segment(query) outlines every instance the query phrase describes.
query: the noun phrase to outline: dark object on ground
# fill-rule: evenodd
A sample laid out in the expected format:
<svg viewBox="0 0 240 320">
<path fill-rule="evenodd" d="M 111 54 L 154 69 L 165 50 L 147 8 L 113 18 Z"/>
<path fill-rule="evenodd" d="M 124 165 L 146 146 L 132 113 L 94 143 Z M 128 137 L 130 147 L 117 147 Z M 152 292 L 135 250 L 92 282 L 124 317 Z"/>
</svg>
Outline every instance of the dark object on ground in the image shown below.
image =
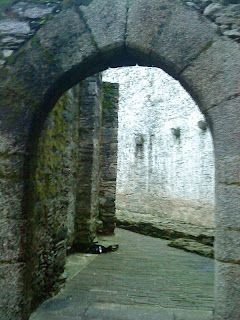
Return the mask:
<svg viewBox="0 0 240 320">
<path fill-rule="evenodd" d="M 110 252 L 117 251 L 119 247 L 119 246 L 120 245 L 116 244 L 105 246 L 97 244 L 93 244 L 95 245 L 90 249 L 90 253 L 94 254 L 98 254 Z"/>
</svg>

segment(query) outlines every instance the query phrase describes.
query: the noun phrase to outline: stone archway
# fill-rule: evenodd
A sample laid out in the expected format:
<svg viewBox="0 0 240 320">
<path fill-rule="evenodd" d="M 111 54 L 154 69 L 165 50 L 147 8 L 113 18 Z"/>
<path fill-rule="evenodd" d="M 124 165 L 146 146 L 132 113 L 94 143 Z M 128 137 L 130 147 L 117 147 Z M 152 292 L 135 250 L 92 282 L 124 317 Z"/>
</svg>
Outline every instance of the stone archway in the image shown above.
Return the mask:
<svg viewBox="0 0 240 320">
<path fill-rule="evenodd" d="M 1 317 L 5 319 L 27 319 L 29 300 L 26 261 L 30 240 L 27 236 L 29 216 L 25 215 L 24 190 L 24 181 L 28 162 L 37 134 L 47 114 L 62 93 L 86 77 L 109 67 L 137 64 L 148 66 L 155 66 L 161 68 L 180 81 L 187 91 L 191 94 L 206 117 L 212 130 L 215 149 L 216 177 L 216 224 L 216 292 L 215 319 L 238 319 L 240 315 L 240 298 L 238 283 L 240 278 L 239 255 L 239 181 L 240 101 L 240 52 L 238 43 L 219 33 L 209 20 L 202 16 L 194 6 L 190 7 L 177 0 L 134 0 L 130 1 L 92 0 L 63 2 L 60 13 L 47 20 L 32 38 L 1 67 L 0 91 L 1 101 L 1 138 L 0 142 L 1 168 L 1 265 L 1 296 L 2 306 Z"/>
</svg>

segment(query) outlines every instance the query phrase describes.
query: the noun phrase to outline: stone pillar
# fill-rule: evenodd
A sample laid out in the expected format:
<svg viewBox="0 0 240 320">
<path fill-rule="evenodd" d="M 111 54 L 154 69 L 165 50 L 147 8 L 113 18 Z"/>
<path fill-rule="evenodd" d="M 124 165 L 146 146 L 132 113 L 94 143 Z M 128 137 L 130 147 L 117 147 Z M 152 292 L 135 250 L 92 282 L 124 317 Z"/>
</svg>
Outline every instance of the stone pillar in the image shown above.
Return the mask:
<svg viewBox="0 0 240 320">
<path fill-rule="evenodd" d="M 240 96 L 227 101 L 223 102 L 208 111 L 209 115 L 213 120 L 213 133 L 215 149 L 216 175 L 216 228 L 215 245 L 216 273 L 215 277 L 216 303 L 214 319 L 218 320 L 231 319 L 235 320 L 240 319 L 240 292 L 239 288 L 240 280 L 240 107 Z"/>
<path fill-rule="evenodd" d="M 116 191 L 117 163 L 118 134 L 118 110 L 119 88 L 119 84 L 108 83 L 104 82 L 102 86 L 102 108 L 103 112 L 102 119 L 102 131 L 101 154 L 101 168 L 100 191 L 99 218 L 102 222 L 102 233 L 107 235 L 115 233 L 114 232 L 116 221 L 115 205 Z"/>
<path fill-rule="evenodd" d="M 100 131 L 102 110 L 101 105 L 101 75 L 99 74 L 88 78 L 80 84 L 79 115 L 79 143 L 77 167 L 77 181 L 78 185 L 76 197 L 75 233 L 74 240 L 73 249 L 77 251 L 88 251 L 96 235 L 96 222 L 98 217 L 99 195 L 100 154 Z"/>
<path fill-rule="evenodd" d="M 0 210 L 1 214 L 0 223 L 0 308 L 0 319 L 11 320 L 21 320 L 25 311 L 28 310 L 29 302 L 27 295 L 24 295 L 25 289 L 24 279 L 25 267 L 25 259 L 26 237 L 22 237 L 26 232 L 26 220 L 22 213 L 23 198 L 24 192 L 23 170 L 24 156 L 24 152 L 15 142 L 10 135 L 0 134 Z"/>
</svg>

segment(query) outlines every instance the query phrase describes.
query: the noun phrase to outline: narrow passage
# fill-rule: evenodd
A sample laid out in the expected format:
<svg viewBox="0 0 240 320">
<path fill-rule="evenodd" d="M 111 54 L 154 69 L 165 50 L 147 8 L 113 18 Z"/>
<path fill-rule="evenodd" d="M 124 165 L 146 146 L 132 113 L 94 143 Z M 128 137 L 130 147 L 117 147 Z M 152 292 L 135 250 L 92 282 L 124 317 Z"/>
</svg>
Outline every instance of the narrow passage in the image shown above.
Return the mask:
<svg viewBox="0 0 240 320">
<path fill-rule="evenodd" d="M 47 301 L 31 316 L 30 320 L 166 320 L 206 320 L 211 318 L 214 299 L 214 260 L 166 246 L 168 241 L 138 234 L 117 228 L 115 239 L 119 244 L 119 251 L 98 255 L 77 254 L 69 257 L 67 265 L 67 270 L 69 277 L 65 289 L 57 296 Z"/>
</svg>

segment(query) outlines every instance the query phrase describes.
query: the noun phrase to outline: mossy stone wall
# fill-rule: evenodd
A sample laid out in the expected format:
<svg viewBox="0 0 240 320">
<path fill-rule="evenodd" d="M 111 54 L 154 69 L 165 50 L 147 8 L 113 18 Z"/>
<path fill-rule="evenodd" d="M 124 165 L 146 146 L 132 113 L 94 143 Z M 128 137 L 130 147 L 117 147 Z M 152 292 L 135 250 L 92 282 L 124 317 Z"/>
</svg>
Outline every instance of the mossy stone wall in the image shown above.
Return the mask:
<svg viewBox="0 0 240 320">
<path fill-rule="evenodd" d="M 37 144 L 35 152 L 31 160 L 30 183 L 28 198 L 28 240 L 30 249 L 28 257 L 29 293 L 27 294 L 32 302 L 32 309 L 48 297 L 58 292 L 65 280 L 64 269 L 66 255 L 68 251 L 88 252 L 94 241 L 99 223 L 99 194 L 100 168 L 104 167 L 101 183 L 106 183 L 101 193 L 107 200 L 106 204 L 102 206 L 101 217 L 105 227 L 109 218 L 111 233 L 115 226 L 115 192 L 116 188 L 117 112 L 118 92 L 115 85 L 110 84 L 111 90 L 110 94 L 106 92 L 101 102 L 101 88 L 102 84 L 101 75 L 99 74 L 88 78 L 64 94 L 59 100 L 47 118 Z M 102 133 L 104 143 L 101 149 L 103 163 L 100 163 L 100 150 Z M 102 101 L 105 106 L 105 110 L 102 114 Z M 102 115 L 104 127 L 102 130 Z M 114 139 L 113 144 L 110 139 Z M 111 168 L 110 172 L 106 171 Z"/>
<path fill-rule="evenodd" d="M 73 241 L 76 193 L 76 169 L 78 146 L 78 132 L 77 127 L 79 86 L 76 86 L 61 97 L 49 115 L 45 123 L 39 139 L 37 149 L 34 157 L 35 167 L 31 175 L 32 184 L 33 188 L 31 192 L 32 206 L 30 221 L 32 228 L 32 245 L 34 249 L 32 256 L 32 280 L 33 306 L 37 304 L 50 295 L 58 291 L 61 280 L 61 275 L 64 271 L 64 267 L 66 254 L 66 248 L 71 246 Z"/>
</svg>

